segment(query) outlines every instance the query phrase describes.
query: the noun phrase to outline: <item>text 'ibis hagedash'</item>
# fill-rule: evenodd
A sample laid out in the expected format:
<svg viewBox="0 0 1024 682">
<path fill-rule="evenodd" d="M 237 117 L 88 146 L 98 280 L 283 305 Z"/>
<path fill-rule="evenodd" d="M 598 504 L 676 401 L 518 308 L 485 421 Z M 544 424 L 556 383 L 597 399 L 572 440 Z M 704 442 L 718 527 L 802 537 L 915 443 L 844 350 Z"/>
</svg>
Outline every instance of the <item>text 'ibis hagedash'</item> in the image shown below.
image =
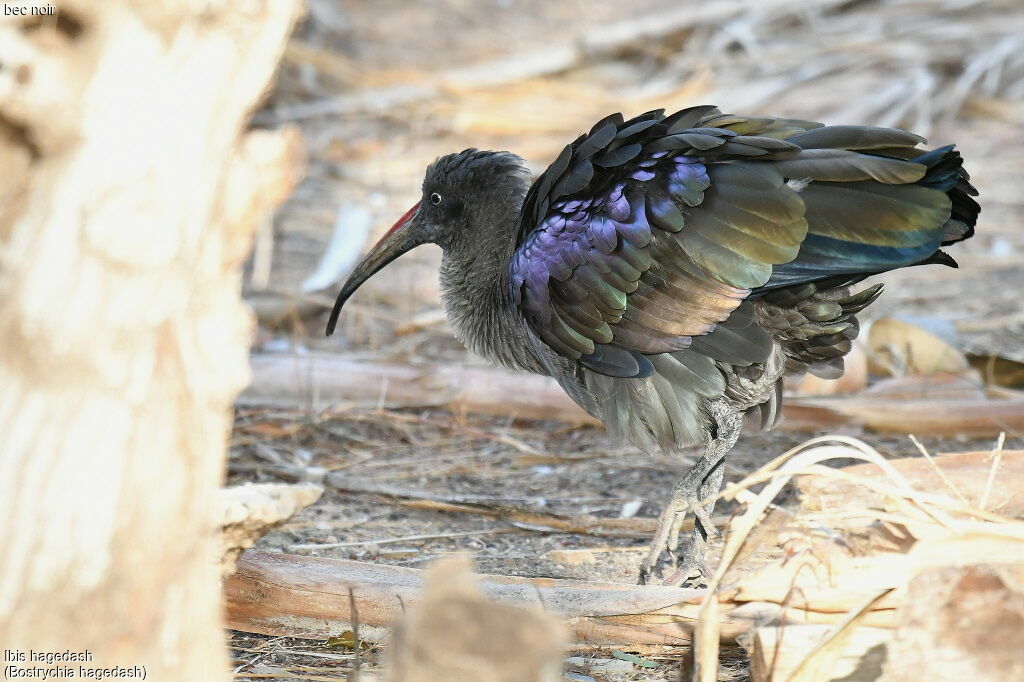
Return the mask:
<svg viewBox="0 0 1024 682">
<path fill-rule="evenodd" d="M 645 450 L 670 450 L 703 443 L 704 454 L 672 490 L 641 573 L 642 582 L 659 575 L 670 583 L 700 580 L 713 505 L 723 479 L 723 461 L 744 427 L 769 430 L 780 417 L 782 377 L 805 372 L 837 378 L 859 328 L 855 315 L 879 296 L 881 284 L 852 294 L 851 287 L 871 275 L 912 265 L 956 263 L 940 248 L 971 237 L 980 208 L 958 152 L 949 146 L 927 151 L 921 137 L 902 130 L 859 126 L 828 126 L 803 120 L 727 115 L 710 106 L 698 106 L 667 116 L 656 110 L 626 121 L 619 113 L 606 118 L 562 150 L 551 166 L 532 183 L 519 157 L 507 152 L 468 150 L 437 159 L 426 171 L 421 198 L 360 262 L 340 292 L 326 331 L 333 333 L 343 304 L 363 282 L 391 261 L 420 244 L 435 243 L 443 249 L 440 279 L 444 309 L 458 337 L 473 351 L 504 367 L 552 376 L 578 405 L 602 420 L 611 436 Z M 687 512 L 697 516 L 691 540 L 680 548 L 677 533 Z"/>
</svg>

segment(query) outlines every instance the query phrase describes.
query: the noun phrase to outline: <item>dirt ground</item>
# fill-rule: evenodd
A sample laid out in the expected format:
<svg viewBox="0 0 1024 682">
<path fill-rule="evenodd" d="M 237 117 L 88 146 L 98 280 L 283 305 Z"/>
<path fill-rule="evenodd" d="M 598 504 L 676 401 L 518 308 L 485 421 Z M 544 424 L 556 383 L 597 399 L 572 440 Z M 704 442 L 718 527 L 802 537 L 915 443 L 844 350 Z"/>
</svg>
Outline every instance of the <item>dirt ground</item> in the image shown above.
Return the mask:
<svg viewBox="0 0 1024 682">
<path fill-rule="evenodd" d="M 684 473 L 695 452 L 678 457 L 656 457 L 610 446 L 597 428 L 566 429 L 564 425 L 539 422 L 510 423 L 492 418 L 455 416 L 444 412 L 417 413 L 354 409 L 332 416 L 255 409 L 238 415 L 228 482 L 277 481 L 276 466 L 316 466 L 347 473 L 349 492 L 326 491 L 321 500 L 260 541 L 257 546 L 293 553 L 422 568 L 438 557 L 457 552 L 470 553 L 481 573 L 634 583 L 648 539 L 646 535 L 624 533 L 618 537 L 558 532 L 474 514 L 457 514 L 418 509 L 379 490 L 397 491 L 406 499 L 437 498 L 568 516 L 587 514 L 602 518 L 620 518 L 625 514 L 654 518 L 674 481 Z M 814 434 L 778 433 L 745 436 L 729 456 L 727 481 L 737 479 Z M 278 650 L 339 654 L 336 648 L 300 640 L 285 642 L 239 633 L 231 639 L 240 665 L 259 657 L 293 665 L 307 664 Z M 860 433 L 856 434 L 888 457 L 913 456 L 917 450 L 907 438 Z M 658 670 L 636 670 L 638 676 L 592 674 L 593 679 L 674 679 L 679 663 L 678 654 L 663 654 Z M 991 448 L 992 440 L 923 438 L 922 443 L 933 453 Z M 559 550 L 591 550 L 577 565 L 560 564 Z M 744 679 L 742 653 L 735 652 L 735 677 L 722 679 Z M 579 652 L 607 660 L 608 651 Z M 709 561 L 713 565 L 717 554 L 714 546 Z M 333 675 L 345 672 L 334 664 Z"/>
<path fill-rule="evenodd" d="M 913 108 L 891 121 L 892 108 L 859 106 L 888 84 L 915 78 L 922 62 L 894 57 L 896 66 L 843 67 L 817 78 L 804 78 L 800 47 L 811 32 L 848 32 L 848 44 L 832 46 L 828 59 L 862 54 L 866 43 L 885 49 L 911 40 L 892 28 L 849 28 L 876 3 L 809 2 L 806 14 L 766 15 L 763 25 L 741 12 L 573 64 L 571 68 L 490 88 L 445 86 L 432 95 L 392 103 L 396 89 L 433 83 L 437 75 L 501 56 L 541 51 L 632 18 L 691 5 L 658 0 L 630 3 L 438 0 L 417 3 L 317 0 L 294 42 L 306 47 L 287 58 L 278 85 L 256 122 L 300 125 L 310 158 L 307 178 L 258 244 L 245 292 L 261 319 L 255 352 L 343 351 L 376 360 L 481 364 L 457 343 L 437 315 L 436 249 L 421 249 L 396 263 L 362 289 L 347 309 L 341 333 L 328 341 L 321 335 L 331 292 L 301 292 L 301 283 L 317 266 L 341 212 L 355 205 L 371 216 L 370 238 L 382 232 L 418 198 L 421 171 L 436 155 L 472 146 L 517 150 L 539 171 L 569 139 L 610 110 L 637 113 L 660 99 L 668 108 L 712 101 L 738 113 L 770 113 L 837 122 L 924 125 L 933 143 L 957 142 L 981 194 L 983 213 L 976 237 L 954 250 L 961 269 L 918 268 L 885 275 L 886 293 L 865 315 L 909 317 L 968 351 L 1024 361 L 1024 309 L 1022 302 L 1024 235 L 1024 160 L 1019 153 L 1024 86 L 978 97 L 951 114 L 930 117 Z M 368 404 L 315 413 L 267 408 L 239 409 L 232 438 L 228 483 L 277 480 L 280 467 L 318 467 L 347 474 L 349 492 L 327 491 L 320 501 L 259 542 L 260 548 L 421 568 L 446 553 L 468 552 L 483 573 L 633 582 L 647 537 L 559 533 L 485 516 L 427 511 L 408 501 L 431 495 L 565 515 L 655 517 L 672 484 L 697 453 L 653 457 L 610 445 L 598 429 L 430 411 L 388 411 Z M 344 645 L 231 633 L 237 679 L 351 679 L 352 650 Z M 608 651 L 579 653 L 596 661 L 569 668 L 566 680 L 668 680 L 677 679 L 681 654 L 647 655 L 656 668 L 616 669 Z M 727 480 L 734 480 L 817 433 L 779 432 L 744 436 L 728 458 Z M 935 78 L 924 99 L 939 106 L 959 81 L 955 68 L 920 57 Z M 908 437 L 852 431 L 890 458 L 917 454 Z M 993 439 L 937 438 L 917 434 L 931 453 L 991 448 Z M 368 91 L 381 102 L 312 116 L 302 108 L 310 103 L 350 102 Z M 726 650 L 720 680 L 746 680 L 743 652 Z M 571 566 L 551 558 L 553 550 L 591 549 L 590 558 Z M 788 75 L 793 84 L 753 99 L 750 89 Z M 363 677 L 380 668 L 382 651 L 374 648 L 362 654 Z M 1009 3 L 1001 11 L 1006 22 L 1021 22 L 1024 10 Z M 429 320 L 408 333 L 395 332 L 413 319 Z M 1008 434 L 1007 447 L 1020 447 L 1020 434 Z M 952 12 L 945 19 L 952 27 L 964 18 Z M 403 499 L 380 493 L 384 489 L 403 491 Z M 986 13 L 978 25 L 994 31 Z M 941 9 L 927 21 L 944 19 Z"/>
</svg>

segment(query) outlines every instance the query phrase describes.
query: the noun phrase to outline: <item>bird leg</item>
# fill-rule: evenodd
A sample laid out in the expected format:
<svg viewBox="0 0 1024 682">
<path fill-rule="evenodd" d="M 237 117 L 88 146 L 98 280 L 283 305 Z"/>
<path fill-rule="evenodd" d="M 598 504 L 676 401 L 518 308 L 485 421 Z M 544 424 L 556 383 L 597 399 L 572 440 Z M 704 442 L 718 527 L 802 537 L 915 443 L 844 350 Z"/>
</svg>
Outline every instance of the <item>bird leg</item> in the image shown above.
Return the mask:
<svg viewBox="0 0 1024 682">
<path fill-rule="evenodd" d="M 714 424 L 705 441 L 705 453 L 674 486 L 670 500 L 659 517 L 654 537 L 640 572 L 639 584 L 649 584 L 657 571 L 664 573 L 665 565 L 674 566 L 680 559 L 682 564 L 667 577 L 665 584 L 681 584 L 687 581 L 699 581 L 705 570 L 703 565 L 708 537 L 719 535 L 710 518 L 716 504 L 714 500 L 700 506 L 699 501 L 718 495 L 724 476 L 724 457 L 737 441 L 742 422 L 741 415 L 722 400 L 716 400 L 708 408 Z M 679 532 L 689 512 L 693 512 L 695 519 L 691 539 L 681 557 L 677 555 Z"/>
<path fill-rule="evenodd" d="M 708 577 L 709 571 L 704 562 L 708 537 L 718 537 L 719 534 L 711 519 L 717 500 L 712 499 L 702 507 L 695 506 L 694 513 L 696 518 L 689 542 L 686 546 L 677 570 L 665 580 L 662 584 L 677 585 L 689 583 L 698 584 L 703 579 Z M 720 490 L 724 477 L 724 457 L 722 457 L 716 466 L 701 483 L 698 498 L 702 500 L 715 497 Z M 671 550 L 675 552 L 678 546 L 678 537 L 669 537 Z"/>
<path fill-rule="evenodd" d="M 714 505 L 710 503 L 702 507 L 698 503 L 703 498 L 701 494 L 705 488 L 704 479 L 714 479 L 713 470 L 723 470 L 721 457 L 709 449 L 674 486 L 670 499 L 659 516 L 656 530 L 640 572 L 640 584 L 648 584 L 655 579 L 656 573 L 670 572 L 670 578 L 676 578 L 685 567 L 687 576 L 696 565 L 703 560 L 703 551 L 690 557 L 692 565 L 674 570 L 678 559 L 677 554 L 679 533 L 688 513 L 693 512 L 695 517 L 693 537 L 698 538 L 703 530 L 703 544 L 707 535 L 716 535 L 717 531 L 712 524 L 709 511 Z"/>
</svg>

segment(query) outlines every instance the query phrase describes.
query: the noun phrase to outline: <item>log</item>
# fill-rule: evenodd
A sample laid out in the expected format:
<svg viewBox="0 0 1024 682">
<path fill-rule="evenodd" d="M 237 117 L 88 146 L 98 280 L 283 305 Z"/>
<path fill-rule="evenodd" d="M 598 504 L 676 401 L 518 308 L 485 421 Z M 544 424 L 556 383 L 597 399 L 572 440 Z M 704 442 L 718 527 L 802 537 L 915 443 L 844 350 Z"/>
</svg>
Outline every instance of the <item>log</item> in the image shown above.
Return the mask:
<svg viewBox="0 0 1024 682">
<path fill-rule="evenodd" d="M 936 436 L 950 436 L 993 437 L 1002 432 L 1017 433 L 1024 431 L 1024 398 L 996 400 L 986 398 L 953 400 L 922 398 L 915 400 L 880 399 L 871 397 L 836 399 L 811 399 L 789 402 L 784 406 L 784 411 L 792 406 L 820 408 L 829 412 L 848 424 L 860 424 L 876 432 L 901 434 L 914 433 Z"/>
<path fill-rule="evenodd" d="M 241 270 L 254 228 L 291 189 L 298 169 L 296 135 L 266 131 L 245 133 L 250 111 L 268 84 L 299 9 L 296 0 L 206 3 L 189 0 L 60 0 L 58 15 L 5 17 L 0 22 L 0 349 L 0 492 L 4 513 L 0 515 L 0 641 L 6 651 L 79 654 L 71 670 L 132 672 L 153 680 L 228 680 L 219 598 L 217 492 L 222 482 L 233 400 L 248 378 L 246 355 L 253 322 L 239 299 Z M 5 677 L 68 676 L 24 658 L 5 671 Z M 48 4 L 7 1 L 6 6 L 46 8 Z"/>
<path fill-rule="evenodd" d="M 272 553 L 249 550 L 241 555 L 236 572 L 224 580 L 228 626 L 233 629 L 270 635 L 322 639 L 351 629 L 351 604 L 356 604 L 362 636 L 369 641 L 383 641 L 387 629 L 403 611 L 421 601 L 422 570 L 343 560 Z M 480 586 L 491 599 L 532 608 L 542 603 L 545 610 L 566 622 L 572 641 L 581 646 L 684 645 L 690 641 L 690 628 L 695 619 L 704 590 L 597 582 L 483 575 Z M 724 641 L 731 641 L 778 610 L 757 605 L 740 609 L 725 609 L 720 623 Z"/>
<path fill-rule="evenodd" d="M 997 436 L 1001 432 L 1015 433 L 1024 427 L 1024 394 L 1009 392 L 1006 399 L 995 399 L 986 392 L 980 375 L 974 369 L 961 372 L 947 372 L 925 375 L 913 375 L 881 380 L 856 396 L 843 397 L 787 399 L 784 406 L 784 420 L 801 419 L 809 426 L 817 419 L 832 426 L 838 423 L 857 424 L 878 432 L 941 435 Z"/>
<path fill-rule="evenodd" d="M 575 424 L 599 424 L 597 420 L 584 412 L 568 398 L 553 379 L 536 375 L 516 374 L 494 369 L 447 365 L 414 366 L 368 362 L 348 357 L 325 354 L 311 354 L 299 356 L 252 355 L 253 383 L 238 399 L 241 404 L 271 405 L 320 409 L 345 401 L 366 402 L 394 407 L 444 407 L 452 411 L 505 416 L 512 415 L 525 419 L 545 419 Z"/>
<path fill-rule="evenodd" d="M 599 425 L 599 421 L 576 406 L 551 378 L 527 374 L 516 374 L 498 369 L 457 365 L 403 365 L 371 362 L 350 356 L 316 353 L 300 355 L 254 354 L 251 359 L 254 383 L 239 397 L 239 405 L 267 405 L 318 410 L 349 401 L 400 407 L 442 407 L 450 411 L 557 421 L 573 425 Z M 882 432 L 914 432 L 942 435 L 966 434 L 980 436 L 1024 430 L 1024 398 L 993 400 L 981 394 L 965 399 L 960 391 L 947 398 L 949 388 L 944 381 L 927 381 L 917 377 L 888 381 L 877 397 L 786 398 L 780 430 L 803 432 L 860 424 Z"/>
</svg>

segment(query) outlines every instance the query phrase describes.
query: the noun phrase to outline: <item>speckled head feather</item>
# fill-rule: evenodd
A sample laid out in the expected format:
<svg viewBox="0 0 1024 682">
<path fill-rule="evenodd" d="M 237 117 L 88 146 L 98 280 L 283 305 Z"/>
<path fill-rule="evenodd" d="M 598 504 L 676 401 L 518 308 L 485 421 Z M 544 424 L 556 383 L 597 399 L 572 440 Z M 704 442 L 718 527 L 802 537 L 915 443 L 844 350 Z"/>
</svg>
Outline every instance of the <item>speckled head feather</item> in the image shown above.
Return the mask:
<svg viewBox="0 0 1024 682">
<path fill-rule="evenodd" d="M 431 241 L 445 248 L 458 248 L 469 230 L 476 234 L 481 231 L 488 232 L 503 226 L 504 221 L 495 219 L 513 212 L 518 215 L 529 180 L 529 174 L 521 158 L 508 152 L 496 151 L 483 151 L 471 148 L 461 152 L 440 157 L 427 168 L 422 187 L 421 209 L 423 222 L 430 224 Z"/>
<path fill-rule="evenodd" d="M 454 183 L 462 183 L 468 180 L 475 182 L 501 181 L 505 177 L 512 175 L 527 177 L 528 173 L 521 158 L 509 152 L 481 150 L 470 148 L 460 152 L 439 157 L 428 166 L 425 175 L 424 192 L 429 182 Z"/>
</svg>

